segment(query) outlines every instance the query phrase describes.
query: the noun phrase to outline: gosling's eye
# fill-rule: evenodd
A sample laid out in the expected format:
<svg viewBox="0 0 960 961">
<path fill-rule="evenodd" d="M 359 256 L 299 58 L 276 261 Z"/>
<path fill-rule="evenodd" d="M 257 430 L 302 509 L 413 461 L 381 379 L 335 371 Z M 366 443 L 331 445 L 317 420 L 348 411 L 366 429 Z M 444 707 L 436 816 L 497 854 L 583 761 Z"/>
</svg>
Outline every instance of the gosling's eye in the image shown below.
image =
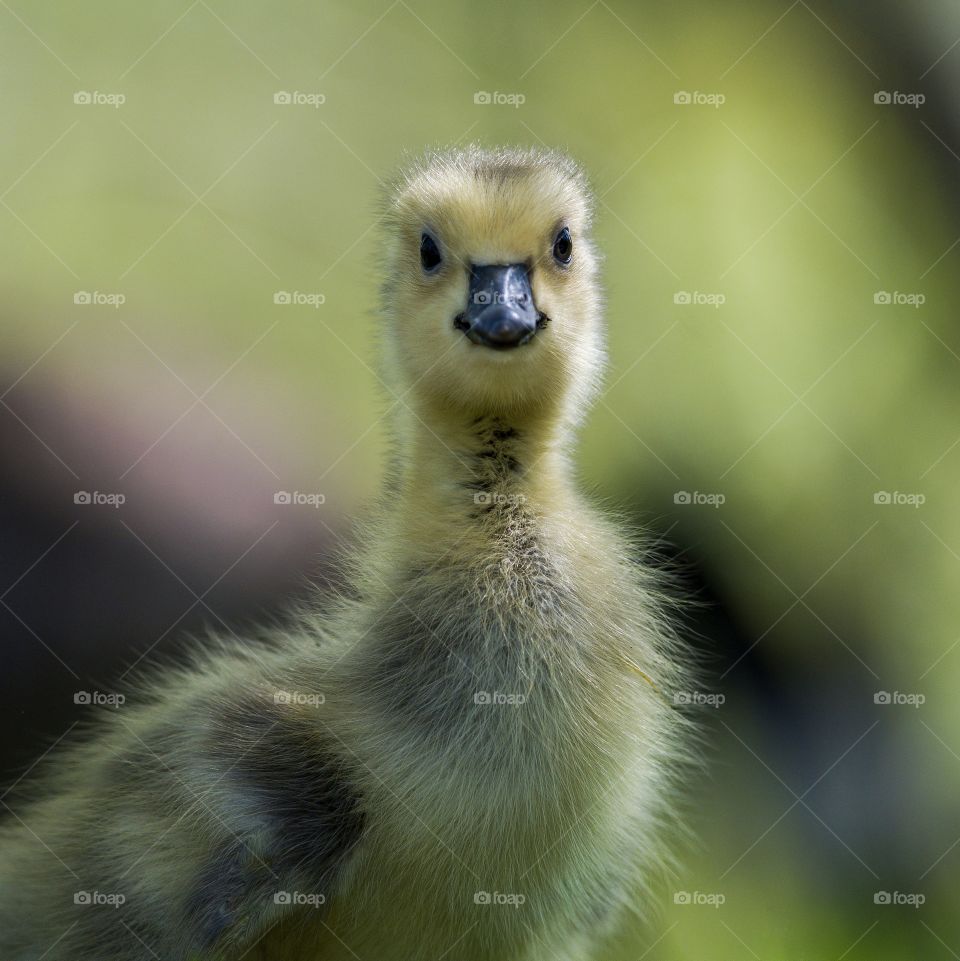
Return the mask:
<svg viewBox="0 0 960 961">
<path fill-rule="evenodd" d="M 572 241 L 569 229 L 565 227 L 560 230 L 555 239 L 553 247 L 553 255 L 556 261 L 563 265 L 567 265 L 571 262 L 572 256 Z"/>
<path fill-rule="evenodd" d="M 428 233 L 422 233 L 420 243 L 420 257 L 422 266 L 425 272 L 432 273 L 438 269 L 442 262 L 442 257 L 435 241 Z"/>
</svg>

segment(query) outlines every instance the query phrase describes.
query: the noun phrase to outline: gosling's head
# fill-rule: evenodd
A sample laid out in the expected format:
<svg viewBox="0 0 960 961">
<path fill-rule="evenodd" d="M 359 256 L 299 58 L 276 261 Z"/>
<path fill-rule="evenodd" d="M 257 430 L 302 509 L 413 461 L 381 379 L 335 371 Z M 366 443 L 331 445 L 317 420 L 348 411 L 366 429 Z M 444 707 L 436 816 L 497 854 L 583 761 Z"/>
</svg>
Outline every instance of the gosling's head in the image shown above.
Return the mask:
<svg viewBox="0 0 960 961">
<path fill-rule="evenodd" d="M 546 415 L 576 422 L 587 406 L 604 362 L 597 257 L 590 236 L 591 200 L 583 174 L 573 161 L 562 154 L 524 149 L 472 147 L 428 154 L 400 173 L 386 198 L 386 280 L 383 292 L 383 327 L 389 366 L 398 385 L 437 413 L 520 418 Z"/>
</svg>

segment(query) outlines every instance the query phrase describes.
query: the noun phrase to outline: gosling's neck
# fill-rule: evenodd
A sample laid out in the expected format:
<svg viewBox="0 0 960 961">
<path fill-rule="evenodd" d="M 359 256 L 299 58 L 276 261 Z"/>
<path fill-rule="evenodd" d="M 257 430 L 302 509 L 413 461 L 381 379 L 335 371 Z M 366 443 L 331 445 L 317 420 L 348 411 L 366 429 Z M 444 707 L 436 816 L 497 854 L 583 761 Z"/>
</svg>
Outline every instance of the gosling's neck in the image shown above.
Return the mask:
<svg viewBox="0 0 960 961">
<path fill-rule="evenodd" d="M 498 521 L 509 525 L 520 511 L 528 518 L 545 518 L 568 510 L 575 497 L 568 454 L 569 432 L 558 418 L 542 413 L 522 416 L 445 413 L 439 416 L 408 409 L 403 418 L 394 482 L 398 501 L 396 513 L 405 550 L 435 551 L 440 544 L 446 549 L 469 528 L 497 537 Z"/>
</svg>

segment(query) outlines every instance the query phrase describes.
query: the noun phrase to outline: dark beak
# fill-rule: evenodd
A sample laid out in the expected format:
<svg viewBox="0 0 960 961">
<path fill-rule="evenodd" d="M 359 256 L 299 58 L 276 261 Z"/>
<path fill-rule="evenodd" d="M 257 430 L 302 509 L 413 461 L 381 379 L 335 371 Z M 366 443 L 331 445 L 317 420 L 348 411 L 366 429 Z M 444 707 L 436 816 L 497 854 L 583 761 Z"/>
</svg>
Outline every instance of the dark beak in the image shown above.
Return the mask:
<svg viewBox="0 0 960 961">
<path fill-rule="evenodd" d="M 527 266 L 520 264 L 506 265 L 471 266 L 468 304 L 465 311 L 456 318 L 455 326 L 463 330 L 472 342 L 497 349 L 517 347 L 528 342 L 536 332 L 540 315 L 534 303 Z"/>
</svg>

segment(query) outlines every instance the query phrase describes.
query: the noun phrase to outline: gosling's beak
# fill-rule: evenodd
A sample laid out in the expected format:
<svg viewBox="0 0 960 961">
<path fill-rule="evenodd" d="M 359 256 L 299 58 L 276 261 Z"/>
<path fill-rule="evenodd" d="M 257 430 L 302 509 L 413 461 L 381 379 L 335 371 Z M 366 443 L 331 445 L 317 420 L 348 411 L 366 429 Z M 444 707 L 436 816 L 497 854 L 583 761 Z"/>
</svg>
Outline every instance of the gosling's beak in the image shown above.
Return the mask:
<svg viewBox="0 0 960 961">
<path fill-rule="evenodd" d="M 497 349 L 517 347 L 530 341 L 537 329 L 539 313 L 534 303 L 527 266 L 520 264 L 506 265 L 484 265 L 471 267 L 468 304 L 465 311 L 456 318 L 455 326 L 463 330 L 472 342 Z"/>
</svg>

